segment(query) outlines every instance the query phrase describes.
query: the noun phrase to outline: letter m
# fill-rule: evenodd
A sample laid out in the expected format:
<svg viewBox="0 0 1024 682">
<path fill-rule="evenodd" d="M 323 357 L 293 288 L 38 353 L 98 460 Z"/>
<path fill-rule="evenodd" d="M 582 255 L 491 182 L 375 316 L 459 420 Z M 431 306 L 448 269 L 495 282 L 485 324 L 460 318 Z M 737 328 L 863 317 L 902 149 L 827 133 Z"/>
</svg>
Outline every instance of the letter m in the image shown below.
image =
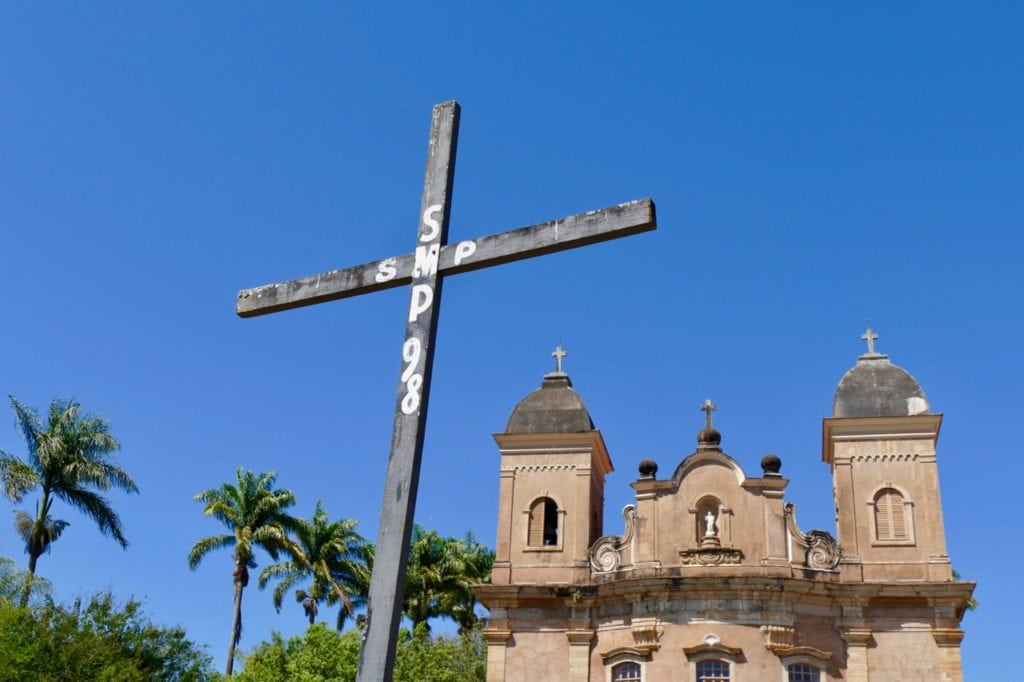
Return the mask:
<svg viewBox="0 0 1024 682">
<path fill-rule="evenodd" d="M 430 276 L 436 274 L 439 258 L 440 244 L 434 244 L 427 246 L 417 246 L 415 253 L 415 258 L 412 275 L 414 279 L 422 276 Z"/>
</svg>

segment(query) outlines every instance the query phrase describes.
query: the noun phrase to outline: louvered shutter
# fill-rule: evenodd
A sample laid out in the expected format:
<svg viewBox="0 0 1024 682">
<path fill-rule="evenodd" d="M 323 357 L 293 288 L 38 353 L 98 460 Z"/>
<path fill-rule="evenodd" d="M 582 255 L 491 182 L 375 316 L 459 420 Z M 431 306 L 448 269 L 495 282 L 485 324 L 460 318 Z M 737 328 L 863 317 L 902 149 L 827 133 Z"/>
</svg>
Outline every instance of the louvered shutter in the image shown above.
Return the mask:
<svg viewBox="0 0 1024 682">
<path fill-rule="evenodd" d="M 908 537 L 908 531 L 906 522 L 904 501 L 901 495 L 895 491 L 891 492 L 890 500 L 892 539 L 897 540 L 906 540 Z"/>
<path fill-rule="evenodd" d="M 881 541 L 892 540 L 905 540 L 909 537 L 903 497 L 899 492 L 892 488 L 888 488 L 881 491 L 876 499 L 875 510 L 877 538 Z"/>
<path fill-rule="evenodd" d="M 528 545 L 532 547 L 539 547 L 543 545 L 545 498 L 542 498 L 535 501 L 530 509 L 528 531 Z"/>
<path fill-rule="evenodd" d="M 882 491 L 876 499 L 875 507 L 876 527 L 877 536 L 878 540 L 890 540 L 892 535 L 890 504 L 890 497 L 887 491 Z"/>
</svg>

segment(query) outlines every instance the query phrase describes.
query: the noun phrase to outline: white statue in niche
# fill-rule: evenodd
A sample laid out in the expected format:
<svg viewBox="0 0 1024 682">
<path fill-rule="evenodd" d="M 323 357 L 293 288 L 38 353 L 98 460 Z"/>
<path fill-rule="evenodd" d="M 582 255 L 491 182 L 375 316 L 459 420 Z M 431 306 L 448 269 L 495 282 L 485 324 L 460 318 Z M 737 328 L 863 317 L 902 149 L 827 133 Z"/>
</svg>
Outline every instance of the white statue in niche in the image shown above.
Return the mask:
<svg viewBox="0 0 1024 682">
<path fill-rule="evenodd" d="M 704 537 L 715 537 L 717 534 L 715 528 L 715 524 L 716 518 L 714 514 L 711 510 L 708 510 L 705 516 L 705 520 L 706 528 Z"/>
</svg>

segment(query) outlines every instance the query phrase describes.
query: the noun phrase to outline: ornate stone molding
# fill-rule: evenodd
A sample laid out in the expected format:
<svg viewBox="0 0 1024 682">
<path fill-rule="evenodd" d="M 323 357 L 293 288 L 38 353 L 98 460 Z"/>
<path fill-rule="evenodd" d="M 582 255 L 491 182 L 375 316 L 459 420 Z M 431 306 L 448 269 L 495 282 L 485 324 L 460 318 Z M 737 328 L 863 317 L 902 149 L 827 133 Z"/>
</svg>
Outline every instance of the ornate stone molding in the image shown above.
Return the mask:
<svg viewBox="0 0 1024 682">
<path fill-rule="evenodd" d="M 787 528 L 791 536 L 795 539 L 796 543 L 805 549 L 804 564 L 807 568 L 819 570 L 835 570 L 843 557 L 843 548 L 829 532 L 818 529 L 814 529 L 805 534 L 798 528 L 796 521 L 796 506 L 792 503 L 786 503 L 784 510 Z"/>
<path fill-rule="evenodd" d="M 851 628 L 840 634 L 849 647 L 867 647 L 870 641 L 872 633 L 870 629 L 858 628 Z"/>
<path fill-rule="evenodd" d="M 628 505 L 622 510 L 625 523 L 625 533 L 621 536 L 608 535 L 598 538 L 591 547 L 589 553 L 591 570 L 596 573 L 614 572 L 622 566 L 623 562 L 622 552 L 632 543 L 634 533 L 636 516 L 636 506 Z"/>
<path fill-rule="evenodd" d="M 504 644 L 512 637 L 512 630 L 484 630 L 481 634 L 484 640 L 490 644 Z"/>
<path fill-rule="evenodd" d="M 659 640 L 661 635 L 661 629 L 659 629 L 656 622 L 643 622 L 639 623 L 634 623 L 632 627 L 632 633 L 637 650 L 645 651 L 649 653 L 660 648 Z"/>
<path fill-rule="evenodd" d="M 944 648 L 955 647 L 959 647 L 965 635 L 964 631 L 954 628 L 936 628 L 932 630 L 932 635 L 937 645 Z"/>
<path fill-rule="evenodd" d="M 853 455 L 848 459 L 852 462 L 902 462 L 915 461 L 921 456 L 916 453 L 903 453 L 901 454 L 869 454 Z"/>
<path fill-rule="evenodd" d="M 814 658 L 824 663 L 829 661 L 832 657 L 832 652 L 824 651 L 813 647 L 805 646 L 795 646 L 791 647 L 784 647 L 774 651 L 780 658 L 785 659 L 800 656 Z"/>
<path fill-rule="evenodd" d="M 702 654 L 707 654 L 722 655 L 733 658 L 738 658 L 742 656 L 742 649 L 738 647 L 733 647 L 722 644 L 716 635 L 710 635 L 705 638 L 705 643 L 692 647 L 684 647 L 683 652 L 689 658 Z"/>
<path fill-rule="evenodd" d="M 793 648 L 795 635 L 795 629 L 792 627 L 773 625 L 762 625 L 760 629 L 765 639 L 765 647 L 770 650 L 776 653 L 780 653 L 780 650 L 785 650 Z"/>
<path fill-rule="evenodd" d="M 637 647 L 619 647 L 611 650 L 599 653 L 603 663 L 607 664 L 610 661 L 623 657 L 632 657 L 644 659 L 650 659 L 651 655 L 650 650 Z"/>
<path fill-rule="evenodd" d="M 531 473 L 536 472 L 576 471 L 577 465 L 573 464 L 547 464 L 543 465 L 525 465 L 514 467 L 515 472 Z"/>
<path fill-rule="evenodd" d="M 595 635 L 595 631 L 591 629 L 576 629 L 572 630 L 569 630 L 565 633 L 570 645 L 580 645 L 587 644 L 592 641 Z"/>
<path fill-rule="evenodd" d="M 713 565 L 736 564 L 742 563 L 743 555 L 742 551 L 738 549 L 725 547 L 703 547 L 696 549 L 686 549 L 678 551 L 683 565 L 699 565 L 706 566 Z"/>
</svg>

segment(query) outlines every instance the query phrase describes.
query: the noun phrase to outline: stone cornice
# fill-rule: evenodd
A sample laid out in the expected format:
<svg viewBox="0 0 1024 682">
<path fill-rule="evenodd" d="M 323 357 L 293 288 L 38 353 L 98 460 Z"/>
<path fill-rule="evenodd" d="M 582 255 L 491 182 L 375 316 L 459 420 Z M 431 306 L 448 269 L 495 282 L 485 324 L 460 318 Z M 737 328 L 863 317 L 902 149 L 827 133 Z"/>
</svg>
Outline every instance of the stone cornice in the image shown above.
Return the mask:
<svg viewBox="0 0 1024 682">
<path fill-rule="evenodd" d="M 974 583 L 960 582 L 918 582 L 842 583 L 825 580 L 751 575 L 723 577 L 716 576 L 625 578 L 590 584 L 550 584 L 476 585 L 473 589 L 474 595 L 488 608 L 502 607 L 549 606 L 556 602 L 563 606 L 566 599 L 574 597 L 595 606 L 623 601 L 655 601 L 675 598 L 716 599 L 747 598 L 778 603 L 795 602 L 807 596 L 832 599 L 838 604 L 866 605 L 874 598 L 899 599 L 928 599 L 930 603 L 940 601 L 951 606 L 966 606 L 974 588 Z"/>
<path fill-rule="evenodd" d="M 488 629 L 482 632 L 481 637 L 490 644 L 502 644 L 506 642 L 510 639 L 513 631 L 504 629 L 500 630 L 492 630 Z"/>
<path fill-rule="evenodd" d="M 569 641 L 570 645 L 578 645 L 587 644 L 592 641 L 595 635 L 595 631 L 592 629 L 576 629 L 566 631 L 566 636 Z"/>
<path fill-rule="evenodd" d="M 920 414 L 922 415 L 886 417 L 861 417 L 827 418 L 823 419 L 822 434 L 822 460 L 828 464 L 833 464 L 833 443 L 845 441 L 878 440 L 901 440 L 914 439 L 935 441 L 938 437 L 942 419 L 942 414 Z"/>
<path fill-rule="evenodd" d="M 953 628 L 937 628 L 932 631 L 933 638 L 938 646 L 946 648 L 959 647 L 961 642 L 965 635 L 963 631 Z"/>
<path fill-rule="evenodd" d="M 624 647 L 617 648 L 599 653 L 603 663 L 605 663 L 623 656 L 632 657 L 643 659 L 650 659 L 651 655 L 651 648 Z"/>
<path fill-rule="evenodd" d="M 590 432 L 568 433 L 498 433 L 492 434 L 500 450 L 503 458 L 509 456 L 536 454 L 591 453 L 593 463 L 603 477 L 614 470 L 603 436 L 598 429 Z"/>
</svg>

